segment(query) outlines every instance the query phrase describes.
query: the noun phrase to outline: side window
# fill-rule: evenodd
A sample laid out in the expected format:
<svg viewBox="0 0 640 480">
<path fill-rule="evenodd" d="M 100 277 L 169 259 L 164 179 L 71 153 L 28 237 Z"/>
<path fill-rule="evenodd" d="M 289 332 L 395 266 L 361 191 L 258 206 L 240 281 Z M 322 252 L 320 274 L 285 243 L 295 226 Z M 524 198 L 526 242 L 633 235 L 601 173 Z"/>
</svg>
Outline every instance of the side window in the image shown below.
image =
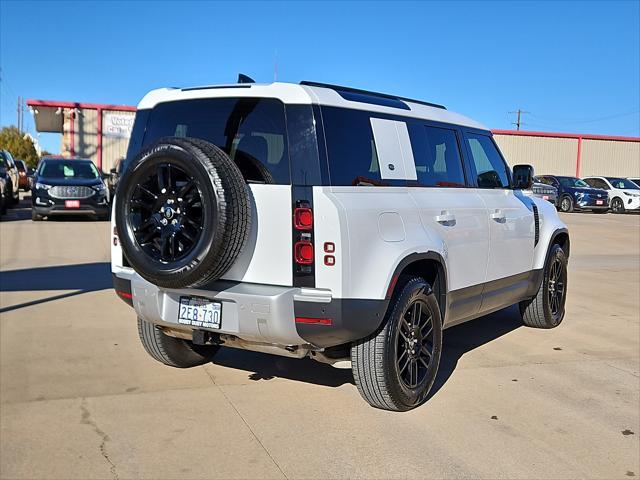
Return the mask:
<svg viewBox="0 0 640 480">
<path fill-rule="evenodd" d="M 388 184 L 382 182 L 378 158 L 370 120 L 370 114 L 365 111 L 328 107 L 321 107 L 326 141 L 330 181 L 332 186 L 353 186 L 360 185 L 367 186 Z"/>
<path fill-rule="evenodd" d="M 479 188 L 509 188 L 509 176 L 506 163 L 505 163 L 492 140 L 489 136 L 467 133 L 466 140 L 472 160 L 471 165 L 473 171 Z"/>
<path fill-rule="evenodd" d="M 600 188 L 606 190 L 610 190 L 610 188 L 604 180 L 600 179 L 594 179 L 596 183 L 595 182 L 595 187 L 598 188 Z"/>
<path fill-rule="evenodd" d="M 421 133 L 425 136 L 422 146 L 425 150 L 424 154 L 416 156 L 416 171 L 418 179 L 418 185 L 432 187 L 465 187 L 465 180 L 456 132 L 450 129 L 435 127 L 420 126 Z"/>
</svg>

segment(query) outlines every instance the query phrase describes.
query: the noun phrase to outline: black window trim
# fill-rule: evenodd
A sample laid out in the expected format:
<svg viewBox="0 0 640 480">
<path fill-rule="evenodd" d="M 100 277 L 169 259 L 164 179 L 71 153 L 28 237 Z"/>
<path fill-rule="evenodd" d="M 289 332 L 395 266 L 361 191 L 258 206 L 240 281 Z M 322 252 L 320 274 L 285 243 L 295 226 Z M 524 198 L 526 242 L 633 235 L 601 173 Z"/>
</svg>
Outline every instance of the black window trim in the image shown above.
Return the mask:
<svg viewBox="0 0 640 480">
<path fill-rule="evenodd" d="M 451 130 L 455 131 L 463 173 L 465 180 L 465 186 L 459 187 L 446 187 L 418 185 L 412 180 L 395 180 L 393 185 L 384 184 L 374 186 L 379 187 L 443 188 L 477 188 L 472 180 L 473 176 L 469 164 L 469 155 L 464 145 L 465 131 L 468 131 L 493 138 L 491 132 L 486 130 L 468 128 L 455 124 L 419 118 L 352 108 L 342 106 L 338 107 L 329 105 L 314 105 L 317 109 L 316 122 L 318 122 L 317 128 L 318 136 L 322 135 L 322 140 L 318 139 L 321 166 L 328 169 L 327 173 L 327 177 L 323 176 L 322 186 L 340 186 L 338 185 L 332 185 L 330 181 L 330 172 L 328 155 L 327 151 L 325 127 L 322 112 L 323 108 L 327 107 L 346 110 L 356 110 L 367 113 L 372 118 L 378 118 L 403 122 L 408 125 L 417 124 L 423 127 L 433 127 Z M 511 186 L 511 181 L 510 170 L 507 164 L 507 175 Z M 501 157 L 506 164 L 503 156 L 498 148 Z M 364 189 L 372 187 L 363 185 Z"/>
<path fill-rule="evenodd" d="M 487 190 L 513 190 L 513 182 L 511 170 L 495 140 L 492 133 L 489 131 L 479 129 L 467 128 L 462 128 L 462 130 L 464 141 L 464 149 L 467 155 L 466 160 L 468 164 L 472 188 Z M 506 187 L 483 188 L 478 186 L 477 179 L 473 173 L 475 169 L 472 169 L 471 164 L 473 161 L 473 157 L 468 140 L 468 134 L 484 136 L 488 138 L 492 142 L 498 153 L 505 167 L 505 170 L 508 182 L 508 186 Z"/>
</svg>

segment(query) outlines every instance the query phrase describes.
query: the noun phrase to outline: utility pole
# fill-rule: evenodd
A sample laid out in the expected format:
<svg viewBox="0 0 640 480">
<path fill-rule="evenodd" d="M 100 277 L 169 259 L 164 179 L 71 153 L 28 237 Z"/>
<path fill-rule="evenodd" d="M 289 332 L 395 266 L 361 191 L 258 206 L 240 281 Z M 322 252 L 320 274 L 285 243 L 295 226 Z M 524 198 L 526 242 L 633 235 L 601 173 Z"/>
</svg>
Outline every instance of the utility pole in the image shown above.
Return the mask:
<svg viewBox="0 0 640 480">
<path fill-rule="evenodd" d="M 531 113 L 520 109 L 516 110 L 518 111 L 507 112 L 510 114 L 517 114 L 517 118 L 516 122 L 512 122 L 512 125 L 516 125 L 518 132 L 520 129 L 521 125 L 525 125 L 521 120 L 521 115 L 527 113 Z"/>
<path fill-rule="evenodd" d="M 21 98 L 22 97 L 18 96 L 17 101 L 17 126 L 20 133 L 22 133 L 22 105 Z"/>
</svg>

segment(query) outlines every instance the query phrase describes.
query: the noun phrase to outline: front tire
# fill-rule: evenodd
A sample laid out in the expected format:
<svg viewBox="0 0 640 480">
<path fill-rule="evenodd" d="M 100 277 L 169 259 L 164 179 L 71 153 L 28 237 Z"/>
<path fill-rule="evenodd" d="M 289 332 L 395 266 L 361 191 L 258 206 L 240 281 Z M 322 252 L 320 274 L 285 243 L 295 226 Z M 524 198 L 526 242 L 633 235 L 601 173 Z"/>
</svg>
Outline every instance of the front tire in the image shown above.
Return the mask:
<svg viewBox="0 0 640 480">
<path fill-rule="evenodd" d="M 569 213 L 573 212 L 574 208 L 574 206 L 573 199 L 568 195 L 566 195 L 561 198 L 560 202 L 560 206 L 559 208 L 561 212 L 565 213 Z"/>
<path fill-rule="evenodd" d="M 557 327 L 562 321 L 564 317 L 567 288 L 567 258 L 565 252 L 558 244 L 553 244 L 547 258 L 543 274 L 543 281 L 535 297 L 520 303 L 520 309 L 524 324 L 530 327 L 548 329 Z"/>
<path fill-rule="evenodd" d="M 204 364 L 210 362 L 219 349 L 219 346 L 203 346 L 195 345 L 190 341 L 169 336 L 153 324 L 138 317 L 138 328 L 139 336 L 143 346 L 149 355 L 157 361 L 166 365 L 178 368 L 188 368 Z"/>
<path fill-rule="evenodd" d="M 617 214 L 621 214 L 625 213 L 625 211 L 624 202 L 619 198 L 617 197 L 612 200 L 611 205 L 611 209 L 613 213 Z"/>
<path fill-rule="evenodd" d="M 364 399 L 373 407 L 395 411 L 406 411 L 416 407 L 425 401 L 436 377 L 442 350 L 442 321 L 436 297 L 428 284 L 420 276 L 407 279 L 395 293 L 387 312 L 383 328 L 378 332 L 353 344 L 351 351 L 352 369 L 357 388 Z"/>
</svg>

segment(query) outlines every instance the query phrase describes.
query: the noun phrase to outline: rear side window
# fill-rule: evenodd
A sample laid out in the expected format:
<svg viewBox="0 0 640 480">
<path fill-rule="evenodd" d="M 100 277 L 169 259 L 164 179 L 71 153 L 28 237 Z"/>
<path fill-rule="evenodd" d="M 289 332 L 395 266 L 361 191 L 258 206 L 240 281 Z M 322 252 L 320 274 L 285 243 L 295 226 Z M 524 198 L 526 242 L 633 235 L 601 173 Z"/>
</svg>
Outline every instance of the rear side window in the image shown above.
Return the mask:
<svg viewBox="0 0 640 480">
<path fill-rule="evenodd" d="M 466 138 L 467 145 L 472 159 L 471 166 L 475 176 L 478 188 L 509 188 L 509 175 L 507 170 L 507 166 L 492 140 L 489 136 L 467 133 Z"/>
<path fill-rule="evenodd" d="M 262 98 L 219 98 L 217 99 L 202 99 L 163 103 L 156 106 L 151 112 L 143 142 L 147 146 L 163 136 L 192 137 L 203 139 L 213 143 L 227 153 L 239 167 L 245 179 L 250 183 L 290 184 L 289 161 L 285 122 L 284 106 L 279 100 Z"/>
<path fill-rule="evenodd" d="M 383 185 L 381 177 L 377 153 L 369 113 L 365 111 L 327 107 L 322 107 L 322 113 L 328 157 L 330 181 L 332 186 Z"/>
<path fill-rule="evenodd" d="M 435 127 L 419 127 L 419 131 L 414 127 L 415 134 L 424 137 L 418 148 L 425 149 L 421 155 L 416 155 L 416 170 L 419 186 L 438 187 L 465 187 L 465 180 L 456 132 L 450 129 Z"/>
</svg>

